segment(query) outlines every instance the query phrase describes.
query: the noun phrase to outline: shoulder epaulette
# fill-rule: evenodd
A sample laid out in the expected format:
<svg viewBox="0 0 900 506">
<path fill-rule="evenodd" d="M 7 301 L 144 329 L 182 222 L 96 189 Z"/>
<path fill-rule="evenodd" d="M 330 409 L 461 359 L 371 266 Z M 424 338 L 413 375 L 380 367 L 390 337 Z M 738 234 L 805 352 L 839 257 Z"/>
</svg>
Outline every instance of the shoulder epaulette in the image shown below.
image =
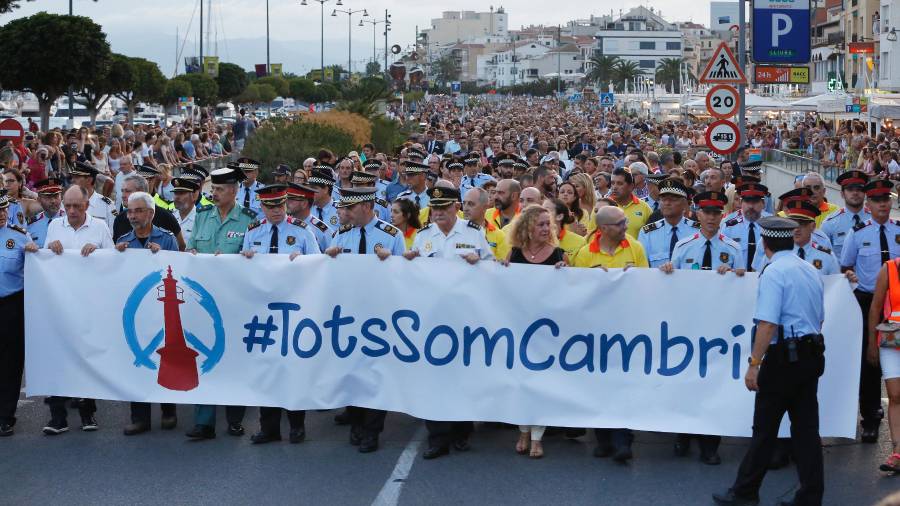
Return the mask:
<svg viewBox="0 0 900 506">
<path fill-rule="evenodd" d="M 471 221 L 469 221 L 467 226 L 476 230 L 481 230 L 481 226 Z"/>
<path fill-rule="evenodd" d="M 158 228 L 158 230 L 167 235 L 173 236 L 174 238 L 174 234 L 169 230 L 161 228 Z"/>
<path fill-rule="evenodd" d="M 376 203 L 377 203 L 383 207 L 388 207 L 388 202 L 385 200 L 380 198 L 376 198 Z"/>
<path fill-rule="evenodd" d="M 741 222 L 742 220 L 739 218 L 741 217 L 735 217 L 730 220 L 726 221 L 726 226 L 733 226 Z"/>
<path fill-rule="evenodd" d="M 320 220 L 314 216 L 311 216 L 311 221 L 314 226 L 323 232 L 327 232 L 329 229 L 328 225 L 323 222 L 325 221 Z"/>
<path fill-rule="evenodd" d="M 9 228 L 23 234 L 27 234 L 27 231 L 23 228 L 17 225 L 9 225 Z"/>
<path fill-rule="evenodd" d="M 846 212 L 846 208 L 840 208 L 839 210 L 829 215 L 826 219 L 826 221 L 830 220 Z"/>
<path fill-rule="evenodd" d="M 41 212 L 27 220 L 27 225 L 31 225 L 36 222 L 41 220 L 44 216 L 44 212 Z"/>
<path fill-rule="evenodd" d="M 868 226 L 868 222 L 860 222 L 860 223 L 854 226 L 853 229 L 854 231 L 858 231 Z"/>
<path fill-rule="evenodd" d="M 689 226 L 693 228 L 699 229 L 702 227 L 701 226 L 700 222 L 692 220 L 688 220 L 689 224 Z"/>
<path fill-rule="evenodd" d="M 307 223 L 302 220 L 296 219 L 292 217 L 288 216 L 287 218 L 287 222 L 301 228 L 305 228 L 307 227 Z"/>
<path fill-rule="evenodd" d="M 262 223 L 258 220 L 254 220 L 248 225 L 248 229 L 247 230 L 249 231 L 259 227 L 261 224 Z"/>
<path fill-rule="evenodd" d="M 377 220 L 375 226 L 375 227 L 387 233 L 392 236 L 396 236 L 400 231 L 395 227 L 381 220 Z"/>
<path fill-rule="evenodd" d="M 829 254 L 833 251 L 832 250 L 824 246 L 814 242 L 812 244 L 813 248 L 814 248 L 822 252 Z"/>
<path fill-rule="evenodd" d="M 421 231 L 423 231 L 428 229 L 430 228 L 432 224 L 430 223 L 427 224 L 418 230 Z"/>
<path fill-rule="evenodd" d="M 209 210 L 214 208 L 215 206 L 211 204 L 207 204 L 209 205 L 203 205 L 198 208 L 197 207 L 197 212 L 200 212 L 209 211 Z"/>
<path fill-rule="evenodd" d="M 113 200 L 105 196 L 102 196 L 101 194 L 101 200 L 108 205 L 112 205 L 113 204 Z"/>
<path fill-rule="evenodd" d="M 252 209 L 248 208 L 241 208 L 241 213 L 252 218 L 256 219 L 257 215 Z"/>
<path fill-rule="evenodd" d="M 642 230 L 646 233 L 652 232 L 653 231 L 661 227 L 664 220 L 665 219 L 661 219 L 654 222 L 648 224 L 642 227 Z"/>
<path fill-rule="evenodd" d="M 346 224 L 347 225 L 342 225 L 338 231 L 339 235 L 340 234 L 350 231 L 353 227 L 352 225 Z"/>
</svg>

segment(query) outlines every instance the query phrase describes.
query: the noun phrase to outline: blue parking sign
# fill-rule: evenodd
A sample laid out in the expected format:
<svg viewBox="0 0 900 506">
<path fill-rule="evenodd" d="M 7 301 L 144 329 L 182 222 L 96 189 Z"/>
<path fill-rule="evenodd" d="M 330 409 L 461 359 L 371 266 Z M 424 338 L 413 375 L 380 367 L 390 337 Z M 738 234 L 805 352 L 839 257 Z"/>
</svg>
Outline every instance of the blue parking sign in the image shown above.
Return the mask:
<svg viewBox="0 0 900 506">
<path fill-rule="evenodd" d="M 752 59 L 755 63 L 768 64 L 804 64 L 809 62 L 811 58 L 811 9 L 810 0 L 753 0 L 752 9 Z"/>
<path fill-rule="evenodd" d="M 613 107 L 615 103 L 614 93 L 600 93 L 600 105 L 604 107 Z"/>
</svg>

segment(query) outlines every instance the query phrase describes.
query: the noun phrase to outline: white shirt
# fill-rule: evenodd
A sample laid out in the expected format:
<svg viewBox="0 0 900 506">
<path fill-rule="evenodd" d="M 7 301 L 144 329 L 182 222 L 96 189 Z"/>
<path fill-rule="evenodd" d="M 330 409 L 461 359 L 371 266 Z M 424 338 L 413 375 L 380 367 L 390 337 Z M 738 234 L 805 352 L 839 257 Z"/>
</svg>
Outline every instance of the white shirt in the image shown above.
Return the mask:
<svg viewBox="0 0 900 506">
<path fill-rule="evenodd" d="M 191 236 L 195 221 L 196 215 L 196 207 L 192 206 L 191 210 L 187 216 L 182 219 L 180 211 L 176 210 L 172 211 L 181 228 L 181 233 L 186 244 Z"/>
<path fill-rule="evenodd" d="M 493 259 L 493 253 L 487 241 L 483 230 L 479 226 L 472 224 L 467 220 L 457 218 L 456 222 L 448 235 L 443 233 L 436 224 L 432 223 L 419 231 L 410 250 L 419 252 L 421 256 L 439 258 L 453 258 L 475 252 L 482 259 Z"/>
<path fill-rule="evenodd" d="M 118 211 L 115 207 L 115 203 L 101 194 L 95 191 L 89 199 L 89 206 L 87 210 L 87 214 L 99 220 L 104 221 L 108 228 L 111 228 L 113 224 Z"/>
<path fill-rule="evenodd" d="M 120 171 L 115 174 L 114 187 L 113 191 L 115 196 L 115 209 L 117 210 L 122 208 L 122 188 L 124 181 L 124 179 L 133 174 L 138 174 L 132 170 L 131 172 L 127 173 Z"/>
<path fill-rule="evenodd" d="M 61 217 L 50 222 L 45 241 L 45 248 L 54 241 L 60 241 L 64 249 L 70 249 L 80 251 L 83 246 L 89 243 L 93 244 L 98 248 L 110 248 L 114 246 L 109 228 L 103 220 L 96 219 L 88 214 L 84 223 L 76 230 L 71 226 L 67 217 Z"/>
</svg>

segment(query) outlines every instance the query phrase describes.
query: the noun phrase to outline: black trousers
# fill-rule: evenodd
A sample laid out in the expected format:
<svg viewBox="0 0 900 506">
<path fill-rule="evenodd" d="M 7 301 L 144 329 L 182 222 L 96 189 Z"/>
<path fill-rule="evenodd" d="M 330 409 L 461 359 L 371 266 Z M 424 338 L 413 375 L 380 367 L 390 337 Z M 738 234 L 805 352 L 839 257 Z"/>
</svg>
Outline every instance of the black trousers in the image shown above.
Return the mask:
<svg viewBox="0 0 900 506">
<path fill-rule="evenodd" d="M 347 410 L 350 419 L 351 431 L 363 439 L 372 438 L 377 438 L 384 428 L 384 423 L 387 412 L 383 410 L 372 409 L 363 407 L 349 406 Z"/>
<path fill-rule="evenodd" d="M 685 444 L 690 444 L 690 440 L 695 437 L 698 441 L 698 445 L 703 456 L 716 454 L 721 442 L 721 436 L 696 434 L 678 434 L 676 439 Z"/>
<path fill-rule="evenodd" d="M 260 431 L 270 435 L 280 435 L 281 415 L 283 409 L 276 407 L 259 407 L 260 419 Z M 304 428 L 306 411 L 302 410 L 298 411 L 285 410 L 291 430 Z"/>
<path fill-rule="evenodd" d="M 747 452 L 741 464 L 733 488 L 736 494 L 746 497 L 758 498 L 758 492 L 777 444 L 779 426 L 786 411 L 791 421 L 791 445 L 799 476 L 800 486 L 794 498 L 797 505 L 821 505 L 824 488 L 823 458 L 819 428 L 817 393 L 818 379 L 824 368 L 824 358 L 801 354 L 799 362 L 791 363 L 769 352 L 763 362 L 758 377 L 759 390 L 756 395 L 752 438 Z"/>
<path fill-rule="evenodd" d="M 429 447 L 449 447 L 452 442 L 467 440 L 469 436 L 474 429 L 474 423 L 470 421 L 454 421 L 450 422 L 444 421 L 425 421 L 428 432 L 428 439 Z"/>
<path fill-rule="evenodd" d="M 882 419 L 881 408 L 881 380 L 882 372 L 880 366 L 874 366 L 866 360 L 868 347 L 868 332 L 867 328 L 868 315 L 873 297 L 871 293 L 856 290 L 854 293 L 862 311 L 863 322 L 861 367 L 859 393 L 859 407 L 862 420 L 861 423 L 864 429 L 877 429 Z"/>
<path fill-rule="evenodd" d="M 634 438 L 633 433 L 630 429 L 618 428 L 620 429 L 595 428 L 594 431 L 598 446 L 607 447 L 611 447 L 616 449 L 631 446 Z"/>
<path fill-rule="evenodd" d="M 68 413 L 66 403 L 73 398 L 60 396 L 50 396 L 48 400 L 52 421 L 67 421 Z M 96 403 L 94 399 L 80 399 L 78 405 L 78 409 L 80 416 L 84 417 L 92 415 L 96 412 Z"/>
<path fill-rule="evenodd" d="M 139 423 L 143 422 L 149 424 L 151 420 L 151 403 L 130 402 L 131 421 L 134 423 Z M 164 417 L 172 417 L 176 416 L 176 408 L 175 404 L 164 403 L 160 405 L 163 418 Z"/>
<path fill-rule="evenodd" d="M 20 291 L 0 299 L 0 343 L 0 424 L 7 423 L 14 426 L 16 419 L 15 415 L 21 387 L 24 364 L 24 292 Z"/>
</svg>

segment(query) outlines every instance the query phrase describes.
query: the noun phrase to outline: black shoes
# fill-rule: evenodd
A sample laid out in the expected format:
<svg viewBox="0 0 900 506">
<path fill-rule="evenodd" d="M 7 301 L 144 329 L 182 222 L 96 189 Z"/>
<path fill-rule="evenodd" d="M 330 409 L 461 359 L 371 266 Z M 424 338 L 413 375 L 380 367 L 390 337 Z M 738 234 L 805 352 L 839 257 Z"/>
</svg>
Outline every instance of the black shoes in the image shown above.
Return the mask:
<svg viewBox="0 0 900 506">
<path fill-rule="evenodd" d="M 368 453 L 375 452 L 378 448 L 378 437 L 368 437 L 361 440 L 358 449 L 359 453 Z"/>
<path fill-rule="evenodd" d="M 238 437 L 244 435 L 245 431 L 241 423 L 235 423 L 233 424 L 229 424 L 228 427 L 227 432 L 229 435 Z"/>
<path fill-rule="evenodd" d="M 123 432 L 125 436 L 137 435 L 151 430 L 150 423 L 146 421 L 142 421 L 138 422 L 135 422 L 128 425 L 124 428 Z"/>
<path fill-rule="evenodd" d="M 349 444 L 354 446 L 358 446 L 360 445 L 362 441 L 362 437 L 361 436 L 358 432 L 351 430 L 350 433 L 349 440 Z"/>
<path fill-rule="evenodd" d="M 703 463 L 707 465 L 721 465 L 721 458 L 716 451 L 711 453 L 701 455 L 700 460 Z"/>
<path fill-rule="evenodd" d="M 683 457 L 687 456 L 690 451 L 690 438 L 678 435 L 674 444 L 674 455 L 678 457 Z"/>
<path fill-rule="evenodd" d="M 334 421 L 336 425 L 346 425 L 350 424 L 350 416 L 348 410 L 345 408 L 342 412 L 334 416 Z"/>
<path fill-rule="evenodd" d="M 863 443 L 877 443 L 878 439 L 879 432 L 878 427 L 873 428 L 863 428 L 861 435 L 861 439 Z"/>
<path fill-rule="evenodd" d="M 94 416 L 92 415 L 81 415 L 81 431 L 94 431 L 98 430 L 98 425 Z"/>
<path fill-rule="evenodd" d="M 198 424 L 194 426 L 194 428 L 186 433 L 186 437 L 197 440 L 208 439 L 214 439 L 216 436 L 215 429 L 212 427 Z"/>
<path fill-rule="evenodd" d="M 621 464 L 625 464 L 634 457 L 630 446 L 623 446 L 616 449 L 613 456 L 613 460 Z"/>
<path fill-rule="evenodd" d="M 456 451 L 463 452 L 469 451 L 471 448 L 469 443 L 467 439 L 460 439 L 462 440 L 457 440 L 452 443 L 453 447 Z"/>
<path fill-rule="evenodd" d="M 712 497 L 715 503 L 722 506 L 755 506 L 759 504 L 759 498 L 750 498 L 737 495 L 732 489 L 729 489 L 723 493 L 713 494 Z"/>
<path fill-rule="evenodd" d="M 14 432 L 12 424 L 8 423 L 0 423 L 0 437 L 7 437 L 12 436 Z"/>
<path fill-rule="evenodd" d="M 298 444 L 304 441 L 306 436 L 305 427 L 295 428 L 290 429 L 289 438 L 289 444 Z"/>
<path fill-rule="evenodd" d="M 443 446 L 445 447 L 430 447 L 425 451 L 423 455 L 423 459 L 427 460 L 431 460 L 449 454 L 449 447 Z"/>
<path fill-rule="evenodd" d="M 270 442 L 281 441 L 281 437 L 280 434 L 270 434 L 263 431 L 259 431 L 259 432 L 251 436 L 251 443 L 256 445 L 261 444 L 269 443 Z"/>
<path fill-rule="evenodd" d="M 177 416 L 163 416 L 161 419 L 161 430 L 174 430 L 177 426 Z"/>
<path fill-rule="evenodd" d="M 67 421 L 52 420 L 43 428 L 43 433 L 46 435 L 58 435 L 68 431 L 69 429 Z"/>
<path fill-rule="evenodd" d="M 597 458 L 605 458 L 609 457 L 613 454 L 614 450 L 611 445 L 602 445 L 598 444 L 593 451 L 593 456 Z"/>
</svg>

